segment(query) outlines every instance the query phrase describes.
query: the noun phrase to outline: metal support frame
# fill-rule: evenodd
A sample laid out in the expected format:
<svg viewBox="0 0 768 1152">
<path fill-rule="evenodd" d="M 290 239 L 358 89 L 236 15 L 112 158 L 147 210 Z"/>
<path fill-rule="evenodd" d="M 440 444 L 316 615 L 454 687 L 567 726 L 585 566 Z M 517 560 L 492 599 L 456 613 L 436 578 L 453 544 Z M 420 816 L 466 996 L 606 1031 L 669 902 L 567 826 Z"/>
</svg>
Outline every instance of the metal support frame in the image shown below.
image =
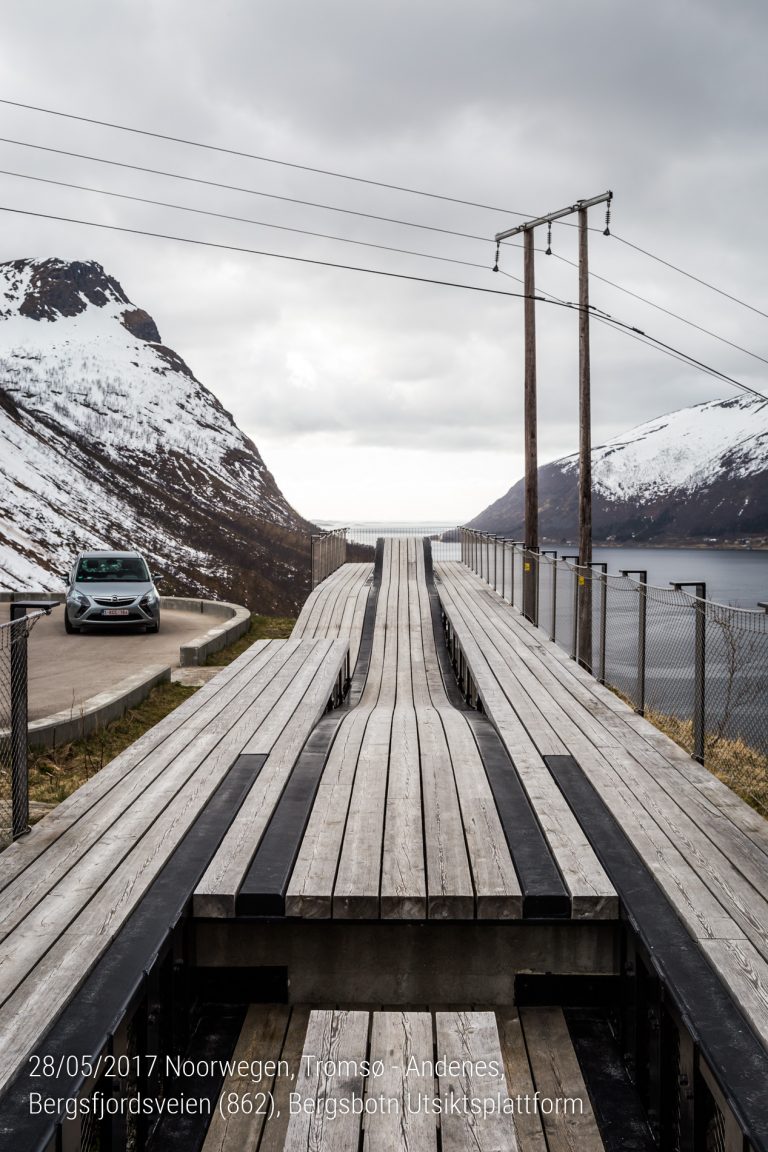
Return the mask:
<svg viewBox="0 0 768 1152">
<path fill-rule="evenodd" d="M 645 712 L 646 666 L 647 636 L 647 570 L 621 570 L 621 575 L 625 577 L 639 577 L 638 604 L 638 656 L 636 712 L 643 716 Z"/>
<path fill-rule="evenodd" d="M 551 604 L 552 620 L 552 625 L 550 635 L 550 639 L 554 642 L 556 639 L 556 622 L 557 600 L 557 573 L 558 569 L 557 560 L 558 554 L 556 549 L 542 549 L 540 553 L 541 557 L 552 557 L 555 562 L 551 565 L 552 571 L 552 600 Z"/>
<path fill-rule="evenodd" d="M 578 652 L 578 633 L 579 619 L 578 610 L 579 580 L 578 555 L 567 555 L 562 557 L 563 561 L 567 563 L 574 562 L 576 566 L 574 568 L 574 592 L 573 615 L 572 643 L 571 658 L 576 660 Z"/>
<path fill-rule="evenodd" d="M 688 588 L 695 588 L 695 601 L 694 686 L 693 733 L 694 747 L 693 756 L 699 763 L 704 764 L 705 752 L 706 690 L 706 586 L 705 582 L 689 581 L 691 582 L 672 582 L 672 587 L 678 591 Z"/>
<path fill-rule="evenodd" d="M 607 562 L 591 561 L 590 566 L 599 570 L 601 587 L 600 602 L 601 619 L 600 624 L 600 649 L 599 682 L 605 685 L 606 673 L 606 650 L 607 628 L 607 573 L 608 567 Z"/>
</svg>

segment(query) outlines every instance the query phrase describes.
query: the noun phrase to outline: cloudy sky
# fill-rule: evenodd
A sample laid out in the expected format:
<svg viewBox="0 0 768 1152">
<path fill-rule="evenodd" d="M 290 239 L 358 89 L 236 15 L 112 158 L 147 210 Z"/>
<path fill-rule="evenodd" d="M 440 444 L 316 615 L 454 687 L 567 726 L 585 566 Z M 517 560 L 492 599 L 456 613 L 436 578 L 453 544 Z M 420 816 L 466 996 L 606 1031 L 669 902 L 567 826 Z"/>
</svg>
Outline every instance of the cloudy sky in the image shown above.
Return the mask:
<svg viewBox="0 0 768 1152">
<path fill-rule="evenodd" d="M 768 24 L 765 5 L 747 0 L 617 0 L 218 0 L 163 0 L 143 6 L 121 0 L 5 0 L 1 97 L 491 207 L 436 199 L 0 105 L 0 161 L 3 172 L 31 175 L 247 219 L 239 222 L 0 175 L 0 205 L 513 293 L 523 270 L 519 247 L 502 251 L 502 275 L 492 274 L 494 232 L 611 188 L 615 195 L 610 239 L 600 209 L 592 209 L 591 270 L 625 291 L 593 278 L 591 303 L 751 386 L 767 392 L 768 320 L 621 242 L 624 238 L 766 313 L 768 118 L 765 76 Z M 40 255 L 99 260 L 156 320 L 162 334 L 252 436 L 287 496 L 304 515 L 317 518 L 465 520 L 501 494 L 522 474 L 522 303 L 520 299 L 4 214 L 0 259 Z M 600 323 L 592 323 L 594 443 L 674 408 L 734 393 L 731 387 Z M 577 447 L 577 314 L 541 304 L 537 310 L 541 463 Z M 571 301 L 577 297 L 575 228 L 558 224 L 546 257 L 544 230 L 537 231 L 537 287 Z M 19 141 L 238 187 L 235 191 L 24 147 Z M 717 339 L 659 310 L 666 309 L 722 337 Z"/>
</svg>

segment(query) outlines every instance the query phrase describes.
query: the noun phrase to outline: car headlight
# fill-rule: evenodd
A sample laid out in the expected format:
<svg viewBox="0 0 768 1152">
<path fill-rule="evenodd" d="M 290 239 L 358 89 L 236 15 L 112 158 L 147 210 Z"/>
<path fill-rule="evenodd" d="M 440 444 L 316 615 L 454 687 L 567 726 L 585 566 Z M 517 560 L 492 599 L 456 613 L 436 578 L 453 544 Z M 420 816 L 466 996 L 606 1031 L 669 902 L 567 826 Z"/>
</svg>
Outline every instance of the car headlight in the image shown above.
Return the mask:
<svg viewBox="0 0 768 1152">
<path fill-rule="evenodd" d="M 67 599 L 79 607 L 87 607 L 90 603 L 89 598 L 82 593 L 74 589 L 68 596 Z"/>
<path fill-rule="evenodd" d="M 144 595 L 140 601 L 140 607 L 146 609 L 154 607 L 158 602 L 158 598 L 157 593 L 152 590 Z"/>
</svg>

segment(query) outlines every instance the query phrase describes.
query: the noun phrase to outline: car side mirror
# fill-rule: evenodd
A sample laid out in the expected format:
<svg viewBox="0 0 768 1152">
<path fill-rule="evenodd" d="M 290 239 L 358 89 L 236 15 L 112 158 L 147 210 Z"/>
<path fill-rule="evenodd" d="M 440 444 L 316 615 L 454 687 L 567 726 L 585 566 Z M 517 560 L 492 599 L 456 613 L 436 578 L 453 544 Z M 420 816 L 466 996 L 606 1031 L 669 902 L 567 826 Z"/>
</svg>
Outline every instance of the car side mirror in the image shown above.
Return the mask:
<svg viewBox="0 0 768 1152">
<path fill-rule="evenodd" d="M 153 584 L 157 585 L 163 582 L 164 577 L 159 575 L 153 575 L 151 578 Z"/>
</svg>

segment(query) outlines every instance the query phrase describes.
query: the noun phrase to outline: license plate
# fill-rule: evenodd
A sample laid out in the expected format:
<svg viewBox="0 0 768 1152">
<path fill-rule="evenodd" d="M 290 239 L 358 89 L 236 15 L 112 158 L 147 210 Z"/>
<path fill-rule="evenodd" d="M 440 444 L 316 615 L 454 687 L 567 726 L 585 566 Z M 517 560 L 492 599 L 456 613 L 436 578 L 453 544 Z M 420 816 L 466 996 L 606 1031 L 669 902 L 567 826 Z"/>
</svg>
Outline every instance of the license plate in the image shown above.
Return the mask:
<svg viewBox="0 0 768 1152">
<path fill-rule="evenodd" d="M 102 612 L 104 616 L 128 616 L 130 613 L 129 609 L 106 609 Z"/>
</svg>

